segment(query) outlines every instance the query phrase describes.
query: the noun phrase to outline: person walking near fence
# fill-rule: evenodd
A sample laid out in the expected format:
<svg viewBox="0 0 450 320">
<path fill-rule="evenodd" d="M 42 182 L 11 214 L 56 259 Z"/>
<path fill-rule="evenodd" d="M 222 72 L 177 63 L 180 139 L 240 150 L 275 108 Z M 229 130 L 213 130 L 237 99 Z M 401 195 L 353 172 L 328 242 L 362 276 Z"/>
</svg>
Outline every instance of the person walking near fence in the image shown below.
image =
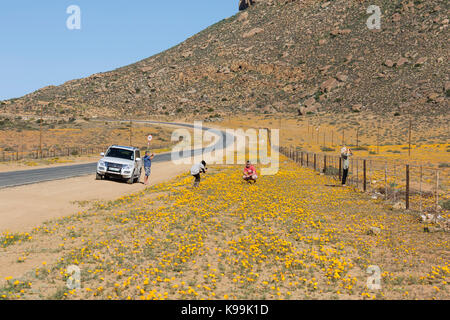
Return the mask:
<svg viewBox="0 0 450 320">
<path fill-rule="evenodd" d="M 343 164 L 343 168 L 342 183 L 343 186 L 346 186 L 346 182 L 349 170 L 349 157 L 353 155 L 351 149 L 348 148 L 344 146 L 341 150 L 341 156 Z"/>
<path fill-rule="evenodd" d="M 198 187 L 200 182 L 200 174 L 202 173 L 206 173 L 207 168 L 206 167 L 206 163 L 203 159 L 200 163 L 194 164 L 191 168 L 190 172 L 193 177 L 195 178 L 193 188 Z"/>
<path fill-rule="evenodd" d="M 148 184 L 148 180 L 151 173 L 151 160 L 154 158 L 154 154 L 149 155 L 149 153 L 147 150 L 145 153 L 144 159 L 143 157 L 145 176 L 144 181 L 144 185 L 146 185 Z"/>
</svg>

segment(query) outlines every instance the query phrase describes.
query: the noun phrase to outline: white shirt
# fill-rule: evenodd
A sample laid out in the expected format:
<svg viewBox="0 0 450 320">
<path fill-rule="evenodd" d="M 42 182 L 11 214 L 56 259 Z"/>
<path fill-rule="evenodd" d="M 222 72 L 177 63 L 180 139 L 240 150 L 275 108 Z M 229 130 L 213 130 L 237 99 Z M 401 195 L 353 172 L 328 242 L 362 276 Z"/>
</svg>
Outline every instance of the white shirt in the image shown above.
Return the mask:
<svg viewBox="0 0 450 320">
<path fill-rule="evenodd" d="M 191 171 L 191 175 L 195 175 L 199 174 L 202 169 L 203 169 L 204 171 L 205 167 L 202 163 L 196 163 L 198 164 L 194 164 L 191 168 L 190 173 Z"/>
</svg>

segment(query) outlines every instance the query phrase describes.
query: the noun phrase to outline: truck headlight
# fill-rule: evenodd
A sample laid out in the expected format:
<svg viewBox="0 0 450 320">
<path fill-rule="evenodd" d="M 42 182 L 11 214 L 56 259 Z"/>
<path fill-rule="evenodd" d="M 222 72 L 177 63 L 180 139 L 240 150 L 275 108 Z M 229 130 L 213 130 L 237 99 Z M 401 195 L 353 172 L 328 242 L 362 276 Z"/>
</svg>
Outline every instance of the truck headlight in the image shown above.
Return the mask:
<svg viewBox="0 0 450 320">
<path fill-rule="evenodd" d="M 133 167 L 130 165 L 124 165 L 123 168 L 125 170 L 131 170 Z"/>
<path fill-rule="evenodd" d="M 98 164 L 98 166 L 105 167 L 106 165 L 104 161 L 99 161 Z"/>
</svg>

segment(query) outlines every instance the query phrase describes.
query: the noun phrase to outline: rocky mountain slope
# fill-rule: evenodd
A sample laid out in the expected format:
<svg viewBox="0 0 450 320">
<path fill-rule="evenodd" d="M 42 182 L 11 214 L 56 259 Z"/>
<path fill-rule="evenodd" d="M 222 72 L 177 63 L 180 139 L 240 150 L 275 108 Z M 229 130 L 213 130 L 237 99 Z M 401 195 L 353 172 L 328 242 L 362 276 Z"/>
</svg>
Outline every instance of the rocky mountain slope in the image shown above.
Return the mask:
<svg viewBox="0 0 450 320">
<path fill-rule="evenodd" d="M 119 116 L 125 112 L 132 112 L 137 117 L 150 117 L 154 115 L 172 115 L 195 114 L 201 117 L 211 117 L 223 114 L 257 113 L 261 114 L 284 113 L 303 114 L 319 110 L 332 113 L 353 112 L 368 112 L 391 117 L 394 113 L 433 116 L 448 113 L 450 89 L 449 76 L 449 3 L 445 0 L 387 0 L 367 1 L 345 0 L 325 1 L 309 0 L 255 1 L 243 11 L 210 27 L 172 48 L 142 61 L 115 70 L 68 82 L 60 86 L 45 87 L 22 98 L 0 102 L 0 113 L 38 113 L 42 103 L 46 113 L 80 117 L 105 116 Z M 370 15 L 366 11 L 372 3 L 381 7 L 381 30 L 370 30 L 365 23 Z"/>
</svg>

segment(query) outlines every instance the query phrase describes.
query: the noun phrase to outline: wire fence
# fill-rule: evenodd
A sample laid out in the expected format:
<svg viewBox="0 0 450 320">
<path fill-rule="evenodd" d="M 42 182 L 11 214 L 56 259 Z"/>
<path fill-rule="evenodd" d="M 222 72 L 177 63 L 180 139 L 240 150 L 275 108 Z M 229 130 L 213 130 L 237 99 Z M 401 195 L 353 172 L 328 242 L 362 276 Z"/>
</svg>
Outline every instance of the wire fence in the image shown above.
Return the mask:
<svg viewBox="0 0 450 320">
<path fill-rule="evenodd" d="M 450 200 L 450 189 L 449 180 L 450 168 L 446 167 L 438 169 L 424 166 L 407 164 L 399 162 L 351 157 L 349 163 L 348 177 L 346 183 L 358 190 L 369 193 L 375 199 L 383 199 L 394 204 L 397 209 L 407 209 L 417 211 L 434 213 L 449 210 Z M 341 184 L 344 172 L 342 159 L 340 156 L 302 151 L 289 147 L 280 147 L 280 152 L 295 162 L 299 164 L 334 178 L 337 184 Z"/>
</svg>

